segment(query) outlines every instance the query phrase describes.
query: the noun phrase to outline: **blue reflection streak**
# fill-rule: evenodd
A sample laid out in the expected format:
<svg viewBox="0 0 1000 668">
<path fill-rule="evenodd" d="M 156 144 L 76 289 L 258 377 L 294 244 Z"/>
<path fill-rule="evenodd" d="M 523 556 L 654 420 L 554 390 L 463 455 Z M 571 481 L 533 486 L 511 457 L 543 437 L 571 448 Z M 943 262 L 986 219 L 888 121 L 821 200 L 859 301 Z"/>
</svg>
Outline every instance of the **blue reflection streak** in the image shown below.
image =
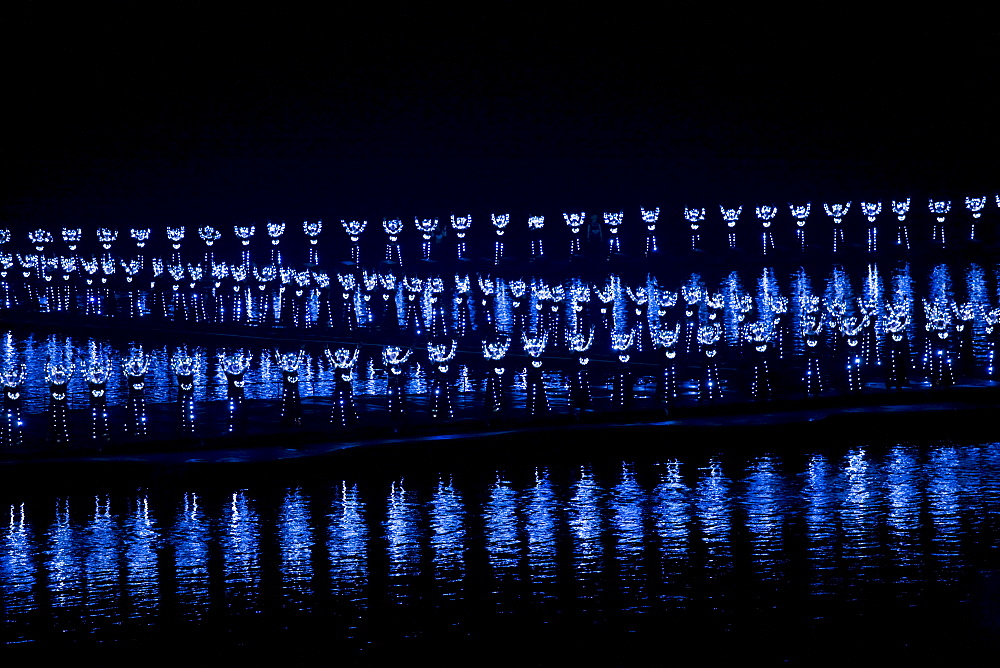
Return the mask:
<svg viewBox="0 0 1000 668">
<path fill-rule="evenodd" d="M 224 578 L 227 596 L 231 598 L 233 605 L 239 602 L 240 606 L 253 607 L 256 603 L 260 582 L 260 530 L 258 517 L 247 497 L 246 490 L 241 490 L 232 494 L 230 501 L 224 508 L 222 516 L 222 531 L 220 546 L 222 551 Z"/>
<path fill-rule="evenodd" d="M 520 541 L 517 528 L 516 493 L 511 487 L 509 481 L 502 479 L 498 472 L 496 482 L 490 487 L 490 498 L 484 508 L 485 538 L 488 560 L 495 578 L 503 579 L 516 577 L 515 570 L 518 562 Z"/>
<path fill-rule="evenodd" d="M 327 547 L 330 560 L 331 588 L 334 595 L 345 596 L 354 601 L 361 600 L 368 581 L 368 570 L 367 547 L 369 538 L 364 518 L 364 504 L 361 500 L 356 484 L 348 487 L 347 482 L 342 482 L 340 492 L 333 500 L 329 520 Z"/>
<path fill-rule="evenodd" d="M 4 625 L 12 623 L 20 616 L 36 608 L 36 604 L 33 586 L 36 575 L 35 554 L 35 541 L 30 524 L 26 520 L 24 504 L 11 505 L 9 523 L 4 532 L 2 548 L 0 552 L 0 601 L 2 605 Z"/>
<path fill-rule="evenodd" d="M 417 501 L 415 492 L 408 492 L 404 489 L 402 481 L 392 483 L 389 499 L 388 511 L 384 526 L 389 564 L 389 582 L 390 590 L 397 599 L 402 600 L 418 595 L 413 586 L 413 579 L 420 573 L 420 556 L 421 552 L 420 535 L 418 524 L 420 507 Z"/>
<path fill-rule="evenodd" d="M 124 551 L 127 589 L 132 608 L 130 616 L 134 618 L 144 617 L 159 607 L 160 596 L 158 574 L 158 551 L 161 545 L 161 538 L 153 520 L 150 515 L 148 497 L 144 495 L 135 500 L 133 508 L 125 522 Z"/>
<path fill-rule="evenodd" d="M 51 604 L 55 607 L 69 607 L 79 605 L 82 601 L 81 589 L 82 567 L 77 547 L 77 535 L 70 518 L 69 499 L 63 499 L 57 502 L 53 524 L 46 533 L 48 546 L 45 552 L 46 558 L 44 565 L 48 575 L 48 586 L 51 596 Z"/>
<path fill-rule="evenodd" d="M 184 493 L 182 506 L 175 517 L 174 526 L 169 538 L 174 550 L 177 596 L 182 614 L 185 618 L 198 619 L 204 615 L 204 605 L 208 602 L 209 569 L 208 571 L 209 535 L 208 520 L 200 507 L 196 493 Z"/>
<path fill-rule="evenodd" d="M 465 513 L 461 496 L 451 483 L 440 480 L 430 502 L 431 547 L 433 553 L 434 577 L 442 583 L 461 583 L 465 574 L 465 549 L 466 531 L 464 527 L 464 519 Z M 457 598 L 462 593 L 460 589 L 449 587 L 444 595 Z"/>
<path fill-rule="evenodd" d="M 780 578 L 782 574 L 780 566 L 784 563 L 783 536 L 783 518 L 786 514 L 782 501 L 787 495 L 782 479 L 776 469 L 776 464 L 772 455 L 765 455 L 755 460 L 751 465 L 744 497 L 747 527 L 751 533 L 752 560 L 762 576 L 768 579 Z"/>
<path fill-rule="evenodd" d="M 313 582 L 312 550 L 314 543 L 311 518 L 309 510 L 309 498 L 299 488 L 287 491 L 282 503 L 278 518 L 278 539 L 281 558 L 280 570 L 286 594 L 292 593 L 296 595 L 295 603 L 303 606 L 302 599 L 313 593 Z"/>
<path fill-rule="evenodd" d="M 556 568 L 555 553 L 556 531 L 556 496 L 547 471 L 542 469 L 535 469 L 535 485 L 524 493 L 524 499 L 526 519 L 527 559 L 531 580 L 536 595 L 546 597 L 555 596 L 551 589 L 551 582 L 555 577 Z"/>
</svg>

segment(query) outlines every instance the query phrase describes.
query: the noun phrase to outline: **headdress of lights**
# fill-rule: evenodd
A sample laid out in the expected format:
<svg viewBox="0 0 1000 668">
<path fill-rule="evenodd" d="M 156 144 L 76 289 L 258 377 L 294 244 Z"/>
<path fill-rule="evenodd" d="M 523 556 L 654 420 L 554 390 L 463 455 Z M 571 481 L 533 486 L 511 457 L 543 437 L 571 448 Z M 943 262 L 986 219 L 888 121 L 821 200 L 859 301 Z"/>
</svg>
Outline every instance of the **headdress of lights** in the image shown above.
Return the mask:
<svg viewBox="0 0 1000 668">
<path fill-rule="evenodd" d="M 221 233 L 212 226 L 202 226 L 198 231 L 201 238 L 206 244 L 207 246 L 211 246 L 221 237 Z"/>
<path fill-rule="evenodd" d="M 111 248 L 111 244 L 118 238 L 118 231 L 107 228 L 99 228 L 96 232 L 99 241 L 106 250 Z"/>
<path fill-rule="evenodd" d="M 742 205 L 735 209 L 727 209 L 721 206 L 720 207 L 720 211 L 722 216 L 728 227 L 735 227 L 737 221 L 742 212 Z"/>
<path fill-rule="evenodd" d="M 273 222 L 268 222 L 266 225 L 267 234 L 271 239 L 273 245 L 278 245 L 282 234 L 285 230 L 285 223 L 281 222 L 277 223 Z"/>
<path fill-rule="evenodd" d="M 585 212 L 579 213 L 563 213 L 564 219 L 567 225 L 571 227 L 573 233 L 578 233 L 580 228 L 585 223 Z"/>
<path fill-rule="evenodd" d="M 690 223 L 693 230 L 698 230 L 700 222 L 703 222 L 705 217 L 705 208 L 684 208 L 684 218 Z"/>
<path fill-rule="evenodd" d="M 249 245 L 251 237 L 255 234 L 255 226 L 234 226 L 234 234 L 240 239 L 243 246 Z"/>
<path fill-rule="evenodd" d="M 388 220 L 384 219 L 382 225 L 385 233 L 393 237 L 392 241 L 395 241 L 395 237 L 401 233 L 403 229 L 403 222 L 399 219 L 392 219 Z"/>
<path fill-rule="evenodd" d="M 498 235 L 502 235 L 505 227 L 509 224 L 510 218 L 510 214 L 491 214 L 491 221 L 495 228 Z"/>
<path fill-rule="evenodd" d="M 528 221 L 528 225 L 529 229 L 539 230 L 543 228 L 544 224 L 544 216 L 529 216 Z"/>
<path fill-rule="evenodd" d="M 309 242 L 314 245 L 318 242 L 317 238 L 322 230 L 322 221 L 311 222 L 305 221 L 303 223 L 303 231 L 309 238 Z"/>
<path fill-rule="evenodd" d="M 44 249 L 44 245 L 53 242 L 53 236 L 50 232 L 40 229 L 28 233 L 29 240 L 35 245 L 36 250 L 41 251 Z"/>
<path fill-rule="evenodd" d="M 185 227 L 181 226 L 176 228 L 168 227 L 167 232 L 168 239 L 173 242 L 173 247 L 175 250 L 180 248 L 180 243 L 185 235 Z"/>
<path fill-rule="evenodd" d="M 928 205 L 930 212 L 936 216 L 937 222 L 942 223 L 945 219 L 945 215 L 951 210 L 951 202 L 947 200 L 936 201 L 930 198 Z"/>
<path fill-rule="evenodd" d="M 866 217 L 869 222 L 874 222 L 876 217 L 881 213 L 882 207 L 882 203 L 880 202 L 871 203 L 867 202 L 861 202 L 860 205 L 862 212 Z"/>
<path fill-rule="evenodd" d="M 981 197 L 965 197 L 965 203 L 967 208 L 972 214 L 974 218 L 980 218 L 982 214 L 981 213 L 986 203 L 986 196 Z"/>
<path fill-rule="evenodd" d="M 145 246 L 146 241 L 149 239 L 151 232 L 151 228 L 146 228 L 142 229 L 130 229 L 130 236 L 135 240 L 137 247 L 141 248 Z"/>
<path fill-rule="evenodd" d="M 804 226 L 806 219 L 809 215 L 811 210 L 811 203 L 807 203 L 804 205 L 795 205 L 789 204 L 791 216 L 796 219 L 796 224 L 800 227 Z"/>
<path fill-rule="evenodd" d="M 893 199 L 891 207 L 893 212 L 897 217 L 900 222 L 904 221 L 910 207 L 911 200 L 909 197 L 904 200 L 897 201 Z"/>
<path fill-rule="evenodd" d="M 850 200 L 843 204 L 838 203 L 830 205 L 832 204 L 823 203 L 823 208 L 827 215 L 833 218 L 835 223 L 840 224 L 843 218 L 849 211 L 851 204 Z"/>
<path fill-rule="evenodd" d="M 82 229 L 78 228 L 62 228 L 62 237 L 64 241 L 68 246 L 70 250 L 76 250 L 77 246 L 81 239 L 82 235 Z"/>
</svg>

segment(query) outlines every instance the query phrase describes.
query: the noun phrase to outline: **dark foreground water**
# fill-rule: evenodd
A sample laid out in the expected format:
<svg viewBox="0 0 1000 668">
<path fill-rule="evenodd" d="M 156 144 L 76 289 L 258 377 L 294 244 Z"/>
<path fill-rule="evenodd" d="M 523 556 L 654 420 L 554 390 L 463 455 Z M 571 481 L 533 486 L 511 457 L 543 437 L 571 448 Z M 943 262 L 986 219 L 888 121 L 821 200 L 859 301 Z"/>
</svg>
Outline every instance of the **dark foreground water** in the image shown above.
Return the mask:
<svg viewBox="0 0 1000 668">
<path fill-rule="evenodd" d="M 938 655 L 955 660 L 998 645 L 1000 620 L 1000 444 L 874 446 L 794 452 L 745 447 L 739 455 L 714 450 L 658 461 L 617 461 L 465 466 L 460 470 L 434 465 L 404 477 L 384 472 L 316 473 L 306 482 L 186 484 L 115 491 L 6 492 L 0 543 L 3 637 L 8 650 L 110 651 L 140 661 L 163 656 L 192 661 L 247 659 L 313 660 L 320 651 L 329 663 L 424 659 L 445 665 L 708 665 L 735 660 L 813 664 L 847 660 L 861 664 Z"/>
</svg>

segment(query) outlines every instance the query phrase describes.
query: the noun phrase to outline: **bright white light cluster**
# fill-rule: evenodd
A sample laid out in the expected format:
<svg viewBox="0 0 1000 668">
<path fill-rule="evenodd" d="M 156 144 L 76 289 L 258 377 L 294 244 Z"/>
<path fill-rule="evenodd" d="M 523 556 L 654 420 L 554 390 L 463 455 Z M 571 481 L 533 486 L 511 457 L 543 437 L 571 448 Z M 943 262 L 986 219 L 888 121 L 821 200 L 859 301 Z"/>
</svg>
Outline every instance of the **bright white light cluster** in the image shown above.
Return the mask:
<svg viewBox="0 0 1000 668">
<path fill-rule="evenodd" d="M 544 216 L 530 216 L 528 219 L 528 223 L 529 229 L 542 229 L 544 225 Z"/>
<path fill-rule="evenodd" d="M 38 250 L 42 250 L 42 245 L 53 242 L 53 236 L 50 232 L 40 229 L 28 233 L 29 240 L 34 244 Z"/>
<path fill-rule="evenodd" d="M 865 202 L 861 202 L 860 205 L 863 213 L 869 222 L 874 222 L 875 218 L 881 213 L 882 207 L 882 203 L 880 202 L 873 203 Z"/>
<path fill-rule="evenodd" d="M 423 219 L 415 218 L 415 224 L 419 231 L 422 233 L 425 240 L 429 240 L 431 237 L 430 235 L 434 232 L 438 224 L 438 219 Z"/>
<path fill-rule="evenodd" d="M 218 230 L 211 226 L 202 226 L 198 231 L 200 236 L 207 246 L 210 246 L 221 237 L 221 233 Z"/>
<path fill-rule="evenodd" d="M 501 231 L 509 224 L 510 218 L 510 214 L 491 214 L 491 221 L 494 226 L 498 231 L 498 233 L 502 233 Z"/>
<path fill-rule="evenodd" d="M 944 222 L 945 216 L 951 209 L 951 202 L 946 200 L 938 201 L 931 199 L 929 201 L 929 211 L 936 216 L 937 223 Z"/>
<path fill-rule="evenodd" d="M 82 229 L 78 228 L 62 228 L 62 237 L 64 242 L 68 244 L 70 250 L 76 250 L 77 245 L 82 237 Z"/>
<path fill-rule="evenodd" d="M 972 213 L 974 218 L 980 218 L 982 210 L 985 206 L 986 202 L 986 196 L 981 197 L 966 197 L 965 202 L 967 209 Z"/>
<path fill-rule="evenodd" d="M 459 216 L 451 215 L 451 224 L 454 229 L 464 234 L 464 231 L 468 229 L 471 225 L 471 216 Z"/>
<path fill-rule="evenodd" d="M 720 211 L 724 220 L 727 222 L 728 227 L 734 227 L 738 219 L 742 212 L 742 205 L 735 209 L 726 209 L 720 205 Z"/>
<path fill-rule="evenodd" d="M 904 221 L 905 218 L 909 210 L 911 201 L 909 197 L 904 200 L 898 201 L 892 200 L 892 210 L 894 214 L 896 214 L 899 221 Z"/>
<path fill-rule="evenodd" d="M 640 208 L 641 216 L 642 220 L 646 223 L 648 230 L 653 231 L 658 220 L 660 209 L 658 206 L 656 209 L 650 210 L 645 210 L 644 208 Z"/>
<path fill-rule="evenodd" d="M 579 213 L 563 213 L 566 224 L 572 228 L 574 233 L 579 232 L 579 228 L 585 223 L 585 212 Z"/>
<path fill-rule="evenodd" d="M 367 225 L 367 221 L 356 221 L 358 220 L 346 221 L 342 220 L 342 225 L 351 238 L 351 241 L 357 242 L 359 240 L 359 236 L 363 233 Z"/>
<path fill-rule="evenodd" d="M 99 241 L 105 249 L 110 249 L 111 245 L 118 237 L 118 231 L 107 228 L 99 228 L 96 233 Z"/>
<path fill-rule="evenodd" d="M 846 204 L 839 204 L 839 203 L 830 205 L 825 203 L 823 205 L 825 211 L 827 215 L 833 218 L 836 224 L 840 224 L 843 218 L 849 211 L 851 204 L 849 200 Z"/>
<path fill-rule="evenodd" d="M 684 207 L 684 218 L 690 223 L 692 229 L 698 229 L 700 222 L 704 221 L 705 215 L 705 209 L 689 208 Z"/>
<path fill-rule="evenodd" d="M 285 230 L 285 223 L 283 222 L 278 223 L 268 222 L 266 226 L 267 232 L 272 239 L 272 245 L 278 245 L 280 236 L 282 235 Z"/>
<path fill-rule="evenodd" d="M 237 237 L 240 238 L 242 245 L 247 246 L 250 242 L 250 238 L 255 234 L 255 226 L 234 226 L 234 232 Z"/>
<path fill-rule="evenodd" d="M 6 229 L 0 229 L 0 245 L 6 244 L 10 241 L 11 237 L 10 231 Z"/>
<path fill-rule="evenodd" d="M 310 239 L 310 244 L 315 244 L 317 241 L 316 237 L 322 232 L 322 221 L 311 222 L 303 221 L 303 231 Z"/>
<path fill-rule="evenodd" d="M 130 229 L 130 235 L 136 242 L 137 247 L 143 248 L 147 240 L 149 239 L 151 232 L 151 228 L 146 228 L 142 229 Z"/>
<path fill-rule="evenodd" d="M 174 249 L 179 248 L 179 244 L 185 235 L 185 227 L 181 226 L 176 228 L 168 227 L 167 232 L 168 239 L 174 242 Z"/>
<path fill-rule="evenodd" d="M 759 219 L 768 223 L 776 217 L 777 207 L 769 205 L 764 205 L 756 207 L 756 215 Z"/>
<path fill-rule="evenodd" d="M 811 203 L 807 203 L 804 205 L 795 205 L 789 204 L 790 212 L 799 227 L 805 226 L 805 219 L 809 216 L 811 209 Z"/>
<path fill-rule="evenodd" d="M 403 222 L 399 219 L 394 219 L 388 220 L 384 219 L 382 225 L 385 233 L 391 236 L 395 236 L 401 233 L 403 229 Z"/>
</svg>

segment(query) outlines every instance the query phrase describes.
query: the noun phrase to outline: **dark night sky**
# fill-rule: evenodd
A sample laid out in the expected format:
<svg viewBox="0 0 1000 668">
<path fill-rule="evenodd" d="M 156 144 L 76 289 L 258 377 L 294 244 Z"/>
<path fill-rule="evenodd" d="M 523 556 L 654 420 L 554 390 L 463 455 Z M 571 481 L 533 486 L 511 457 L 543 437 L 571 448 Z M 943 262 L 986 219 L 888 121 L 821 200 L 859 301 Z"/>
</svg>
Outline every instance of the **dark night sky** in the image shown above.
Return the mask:
<svg viewBox="0 0 1000 668">
<path fill-rule="evenodd" d="M 270 13 L 246 9 L 208 12 L 192 3 L 150 5 L 115 11 L 20 2 L 5 12 L 2 45 L 6 115 L 0 225 L 219 223 L 314 217 L 446 215 L 452 211 L 599 209 L 753 203 L 800 197 L 826 199 L 935 194 L 979 194 L 996 190 L 998 97 L 995 93 L 1000 33 L 974 17 L 912 16 L 882 23 L 869 17 L 737 16 L 672 4 L 670 14 L 589 14 L 578 4 L 539 13 L 535 4 L 502 3 L 452 10 L 373 3 L 363 9 L 339 10 L 335 20 L 303 8 Z"/>
</svg>

